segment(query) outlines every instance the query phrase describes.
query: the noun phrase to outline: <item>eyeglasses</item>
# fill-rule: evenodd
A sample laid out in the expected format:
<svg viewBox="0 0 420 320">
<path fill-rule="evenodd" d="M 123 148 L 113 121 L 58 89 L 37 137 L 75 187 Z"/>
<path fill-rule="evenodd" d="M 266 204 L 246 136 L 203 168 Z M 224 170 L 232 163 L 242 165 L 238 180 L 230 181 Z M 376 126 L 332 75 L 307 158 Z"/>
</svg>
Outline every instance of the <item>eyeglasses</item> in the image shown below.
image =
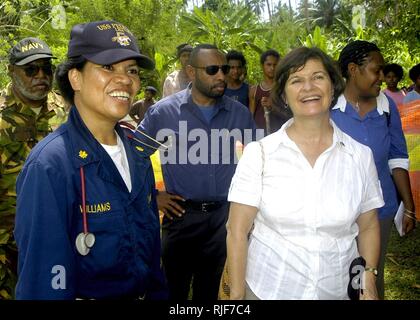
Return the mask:
<svg viewBox="0 0 420 320">
<path fill-rule="evenodd" d="M 43 73 L 51 76 L 53 72 L 54 67 L 50 64 L 46 64 L 48 65 L 29 65 L 19 66 L 20 68 L 24 70 L 26 76 L 29 77 L 33 77 L 39 73 L 40 69 L 42 69 Z"/>
<path fill-rule="evenodd" d="M 230 65 L 226 64 L 224 65 L 212 65 L 204 67 L 194 66 L 193 67 L 195 68 L 204 69 L 207 74 L 211 76 L 217 74 L 220 69 L 221 69 L 224 75 L 228 74 L 230 70 Z"/>
</svg>

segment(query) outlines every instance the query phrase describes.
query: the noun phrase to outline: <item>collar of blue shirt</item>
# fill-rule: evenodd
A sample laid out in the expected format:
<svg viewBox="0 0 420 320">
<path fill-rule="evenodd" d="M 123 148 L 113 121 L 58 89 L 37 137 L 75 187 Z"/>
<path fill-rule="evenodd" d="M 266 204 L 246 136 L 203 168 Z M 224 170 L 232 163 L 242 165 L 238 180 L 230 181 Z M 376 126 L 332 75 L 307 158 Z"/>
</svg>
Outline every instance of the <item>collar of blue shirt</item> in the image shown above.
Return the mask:
<svg viewBox="0 0 420 320">
<path fill-rule="evenodd" d="M 385 94 L 381 92 L 380 92 L 377 98 L 376 97 L 377 103 L 377 111 L 381 116 L 384 112 L 389 113 L 389 101 Z M 338 109 L 342 112 L 345 112 L 347 104 L 347 101 L 343 93 L 338 99 L 337 103 L 336 104 L 332 109 Z"/>
</svg>

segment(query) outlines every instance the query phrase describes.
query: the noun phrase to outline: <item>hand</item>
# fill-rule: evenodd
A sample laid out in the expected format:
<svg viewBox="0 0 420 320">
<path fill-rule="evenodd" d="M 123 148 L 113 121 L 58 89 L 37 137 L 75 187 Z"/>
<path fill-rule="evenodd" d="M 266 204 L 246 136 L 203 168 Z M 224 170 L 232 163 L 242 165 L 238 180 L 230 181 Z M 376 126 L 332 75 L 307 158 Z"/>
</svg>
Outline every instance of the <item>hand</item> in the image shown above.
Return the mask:
<svg viewBox="0 0 420 320">
<path fill-rule="evenodd" d="M 402 226 L 404 234 L 408 234 L 410 232 L 414 230 L 416 223 L 416 219 L 414 215 L 412 215 L 412 218 L 411 218 L 404 213 L 403 217 Z"/>
<path fill-rule="evenodd" d="M 364 272 L 363 275 L 363 293 L 361 293 L 359 299 L 362 300 L 379 300 L 379 299 L 376 286 L 376 277 L 373 273 L 369 272 Z"/>
<path fill-rule="evenodd" d="M 271 103 L 271 99 L 268 97 L 262 97 L 261 100 L 261 106 L 270 111 L 271 111 L 272 108 Z"/>
<path fill-rule="evenodd" d="M 181 217 L 185 212 L 184 208 L 182 208 L 176 200 L 186 201 L 181 196 L 167 193 L 168 192 L 160 192 L 157 196 L 157 202 L 159 210 L 163 212 L 170 220 L 173 220 L 173 215 L 175 215 L 179 217 Z"/>
</svg>

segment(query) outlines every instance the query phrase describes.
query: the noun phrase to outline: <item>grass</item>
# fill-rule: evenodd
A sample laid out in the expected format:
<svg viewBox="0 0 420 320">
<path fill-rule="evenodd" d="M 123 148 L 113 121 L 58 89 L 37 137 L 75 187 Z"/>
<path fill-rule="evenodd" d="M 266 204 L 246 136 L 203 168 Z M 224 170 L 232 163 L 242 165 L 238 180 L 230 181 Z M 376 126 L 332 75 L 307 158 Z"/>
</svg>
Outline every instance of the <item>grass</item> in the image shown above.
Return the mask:
<svg viewBox="0 0 420 320">
<path fill-rule="evenodd" d="M 401 238 L 394 227 L 392 229 L 391 236 L 389 242 L 386 258 L 385 269 L 385 300 L 420 300 L 420 225 L 412 233 Z"/>
</svg>

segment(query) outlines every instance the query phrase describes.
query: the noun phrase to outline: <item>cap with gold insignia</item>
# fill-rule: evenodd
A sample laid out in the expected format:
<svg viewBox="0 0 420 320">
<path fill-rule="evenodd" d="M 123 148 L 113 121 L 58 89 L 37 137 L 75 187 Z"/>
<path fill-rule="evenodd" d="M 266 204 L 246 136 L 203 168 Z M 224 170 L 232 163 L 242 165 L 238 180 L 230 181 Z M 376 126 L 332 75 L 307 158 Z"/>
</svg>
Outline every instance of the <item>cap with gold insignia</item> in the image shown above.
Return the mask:
<svg viewBox="0 0 420 320">
<path fill-rule="evenodd" d="M 10 64 L 19 66 L 24 65 L 36 60 L 46 58 L 55 58 L 52 53 L 50 49 L 46 43 L 40 39 L 32 37 L 21 39 L 10 51 L 9 56 L 9 60 Z"/>
<path fill-rule="evenodd" d="M 70 58 L 81 56 L 94 63 L 102 65 L 107 65 L 116 63 L 124 60 L 133 59 L 137 60 L 140 67 L 147 69 L 154 69 L 154 62 L 149 58 L 141 53 L 136 40 L 134 36 L 126 26 L 118 22 L 105 20 L 86 23 L 76 25 L 72 28 L 69 43 L 67 56 Z"/>
</svg>

